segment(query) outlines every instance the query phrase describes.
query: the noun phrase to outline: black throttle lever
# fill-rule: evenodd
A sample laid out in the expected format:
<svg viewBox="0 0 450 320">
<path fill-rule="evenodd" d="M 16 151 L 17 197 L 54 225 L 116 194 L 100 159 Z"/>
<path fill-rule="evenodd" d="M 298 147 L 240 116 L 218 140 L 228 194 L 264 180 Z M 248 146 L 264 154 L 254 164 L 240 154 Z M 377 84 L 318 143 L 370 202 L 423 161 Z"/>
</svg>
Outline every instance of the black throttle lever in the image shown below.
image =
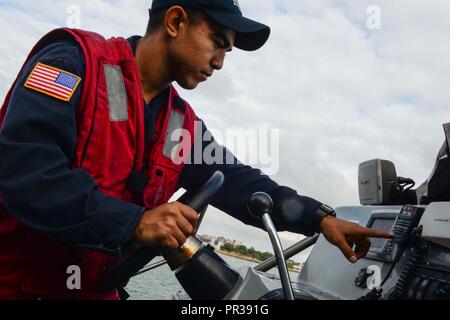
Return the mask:
<svg viewBox="0 0 450 320">
<path fill-rule="evenodd" d="M 294 300 L 294 296 L 290 279 L 284 255 L 282 246 L 275 227 L 270 216 L 271 211 L 273 206 L 273 202 L 271 198 L 268 194 L 262 192 L 258 192 L 253 194 L 248 204 L 248 208 L 251 213 L 258 218 L 262 219 L 266 229 L 269 234 L 278 264 L 278 267 L 282 284 L 285 297 L 288 300 Z"/>
</svg>

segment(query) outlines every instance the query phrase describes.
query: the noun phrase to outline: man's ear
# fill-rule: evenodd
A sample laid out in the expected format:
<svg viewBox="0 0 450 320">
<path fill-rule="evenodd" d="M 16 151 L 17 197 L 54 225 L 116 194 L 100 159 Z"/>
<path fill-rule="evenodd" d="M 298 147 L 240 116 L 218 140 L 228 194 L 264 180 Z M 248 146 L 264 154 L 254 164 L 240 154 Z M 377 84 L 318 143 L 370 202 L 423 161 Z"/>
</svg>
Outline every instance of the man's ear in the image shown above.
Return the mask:
<svg viewBox="0 0 450 320">
<path fill-rule="evenodd" d="M 186 11 L 180 6 L 173 6 L 167 10 L 164 21 L 164 27 L 166 31 L 171 37 L 175 38 L 179 35 L 180 31 L 184 27 L 188 24 L 188 16 Z"/>
</svg>

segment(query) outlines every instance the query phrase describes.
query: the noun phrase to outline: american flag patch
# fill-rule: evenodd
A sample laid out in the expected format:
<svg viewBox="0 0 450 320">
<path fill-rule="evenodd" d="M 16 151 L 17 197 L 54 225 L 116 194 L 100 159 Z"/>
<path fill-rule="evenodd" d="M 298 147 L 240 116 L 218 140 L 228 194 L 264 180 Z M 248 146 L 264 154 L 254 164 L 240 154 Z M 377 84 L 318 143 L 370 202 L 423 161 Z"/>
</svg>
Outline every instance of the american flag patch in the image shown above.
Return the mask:
<svg viewBox="0 0 450 320">
<path fill-rule="evenodd" d="M 38 63 L 33 70 L 25 83 L 25 87 L 67 102 L 70 100 L 81 80 L 81 78 L 71 73 L 40 63 Z"/>
</svg>

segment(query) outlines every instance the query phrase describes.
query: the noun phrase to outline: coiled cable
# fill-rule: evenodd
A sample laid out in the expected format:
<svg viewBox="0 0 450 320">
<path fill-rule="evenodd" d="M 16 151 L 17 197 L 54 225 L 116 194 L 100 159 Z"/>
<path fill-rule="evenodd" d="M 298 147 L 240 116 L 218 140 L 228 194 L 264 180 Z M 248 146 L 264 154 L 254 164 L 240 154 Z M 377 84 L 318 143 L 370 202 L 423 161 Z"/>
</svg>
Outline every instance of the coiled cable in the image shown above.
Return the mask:
<svg viewBox="0 0 450 320">
<path fill-rule="evenodd" d="M 415 271 L 417 265 L 425 250 L 425 248 L 420 248 L 416 247 L 411 249 L 411 253 L 401 272 L 398 280 L 393 290 L 389 295 L 387 299 L 390 300 L 399 300 L 403 298 L 408 287 L 411 281 Z"/>
</svg>

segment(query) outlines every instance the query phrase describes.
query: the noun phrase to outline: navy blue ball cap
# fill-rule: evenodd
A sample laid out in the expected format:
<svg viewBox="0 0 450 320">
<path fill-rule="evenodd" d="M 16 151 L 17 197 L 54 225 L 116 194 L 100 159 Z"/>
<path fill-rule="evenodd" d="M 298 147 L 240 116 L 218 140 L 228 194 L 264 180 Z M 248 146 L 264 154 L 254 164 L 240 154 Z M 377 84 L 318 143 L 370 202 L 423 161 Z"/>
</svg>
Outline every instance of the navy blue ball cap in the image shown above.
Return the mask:
<svg viewBox="0 0 450 320">
<path fill-rule="evenodd" d="M 263 24 L 244 17 L 240 8 L 238 0 L 153 0 L 151 12 L 156 12 L 177 5 L 187 9 L 199 9 L 203 11 L 206 16 L 218 24 L 228 29 L 232 30 L 236 33 L 235 46 L 240 49 L 248 51 L 253 51 L 262 47 L 266 42 L 270 35 L 270 28 Z"/>
</svg>

